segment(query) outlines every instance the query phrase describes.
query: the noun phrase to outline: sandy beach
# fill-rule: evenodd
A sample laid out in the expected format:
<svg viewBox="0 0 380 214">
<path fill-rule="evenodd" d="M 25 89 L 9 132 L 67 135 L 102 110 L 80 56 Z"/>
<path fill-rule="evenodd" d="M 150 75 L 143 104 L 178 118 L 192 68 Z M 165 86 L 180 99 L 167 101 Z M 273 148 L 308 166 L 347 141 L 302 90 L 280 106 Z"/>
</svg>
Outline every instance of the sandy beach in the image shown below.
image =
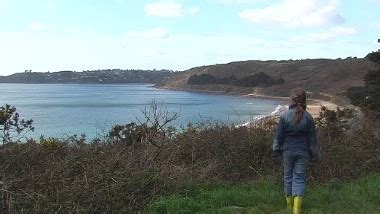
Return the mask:
<svg viewBox="0 0 380 214">
<path fill-rule="evenodd" d="M 310 100 L 307 106 L 307 111 L 314 117 L 312 118 L 316 118 L 318 117 L 322 107 L 323 106 L 330 110 L 334 110 L 336 111 L 338 107 L 339 106 L 331 102 L 322 100 L 317 100 L 311 99 L 313 100 Z"/>
<path fill-rule="evenodd" d="M 319 114 L 321 110 L 322 106 L 323 106 L 330 110 L 337 110 L 338 106 L 337 104 L 327 101 L 316 99 L 309 99 L 307 103 L 307 111 L 315 118 L 319 117 Z M 286 101 L 290 100 L 289 99 L 288 97 L 270 96 L 253 94 L 248 94 L 243 96 L 250 97 L 264 98 L 273 99 L 278 99 Z M 286 106 L 286 110 L 287 108 L 289 106 Z M 282 111 L 278 112 L 276 113 L 282 113 L 280 112 Z"/>
</svg>

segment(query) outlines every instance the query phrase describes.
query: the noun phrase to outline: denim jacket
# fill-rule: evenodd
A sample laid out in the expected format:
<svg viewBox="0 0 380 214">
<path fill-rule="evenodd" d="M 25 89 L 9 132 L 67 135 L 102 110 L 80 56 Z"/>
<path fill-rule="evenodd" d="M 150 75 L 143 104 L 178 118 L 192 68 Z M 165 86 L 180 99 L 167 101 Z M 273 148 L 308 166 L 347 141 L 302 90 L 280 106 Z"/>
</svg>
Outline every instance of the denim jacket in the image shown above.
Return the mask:
<svg viewBox="0 0 380 214">
<path fill-rule="evenodd" d="M 273 144 L 273 152 L 281 152 L 286 150 L 297 151 L 301 150 L 308 151 L 312 160 L 318 161 L 320 159 L 320 155 L 319 146 L 316 135 L 316 130 L 313 118 L 307 111 L 305 111 L 301 120 L 297 123 L 293 120 L 296 110 L 296 104 L 291 104 L 288 110 L 281 115 L 277 128 Z"/>
</svg>

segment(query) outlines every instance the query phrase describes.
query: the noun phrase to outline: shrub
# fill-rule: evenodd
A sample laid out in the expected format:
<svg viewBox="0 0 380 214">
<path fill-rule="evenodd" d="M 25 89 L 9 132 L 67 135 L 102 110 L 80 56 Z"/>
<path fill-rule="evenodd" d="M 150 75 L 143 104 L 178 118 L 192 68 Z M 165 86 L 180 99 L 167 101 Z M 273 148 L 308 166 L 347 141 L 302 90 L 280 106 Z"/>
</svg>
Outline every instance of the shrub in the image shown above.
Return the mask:
<svg viewBox="0 0 380 214">
<path fill-rule="evenodd" d="M 5 105 L 0 107 L 0 130 L 2 133 L 2 139 L 3 145 L 7 143 L 18 141 L 24 136 L 20 136 L 21 133 L 29 131 L 34 131 L 34 127 L 32 126 L 33 120 L 25 120 L 20 118 L 19 114 L 14 106 L 9 105 Z"/>
<path fill-rule="evenodd" d="M 227 78 L 222 78 L 214 77 L 213 75 L 209 74 L 196 74 L 190 77 L 189 78 L 187 82 L 190 85 L 194 85 L 215 84 L 221 84 L 237 86 L 244 87 L 253 87 L 260 86 L 264 87 L 267 86 L 283 84 L 285 79 L 281 78 L 275 78 L 271 77 L 263 72 L 259 72 L 259 73 L 248 75 L 238 79 L 233 75 Z"/>
<path fill-rule="evenodd" d="M 131 126 L 122 138 L 107 139 L 103 142 L 78 143 L 77 137 L 66 139 L 42 138 L 39 144 L 32 140 L 24 144 L 11 143 L 0 147 L 0 179 L 3 185 L 3 207 L 12 212 L 42 213 L 59 212 L 131 212 L 144 211 L 145 206 L 160 196 L 180 190 L 186 183 L 208 183 L 217 182 L 239 183 L 272 177 L 278 184 L 282 178 L 282 165 L 279 159 L 272 157 L 272 144 L 276 119 L 269 119 L 250 127 L 238 127 L 227 125 L 198 126 L 192 125 L 173 135 L 169 128 L 164 128 L 168 123 L 159 123 L 153 118 L 149 122 Z M 325 183 L 331 180 L 347 180 L 378 171 L 378 146 L 380 142 L 369 125 L 362 126 L 355 130 L 343 132 L 334 128 L 336 124 L 339 128 L 339 118 L 353 115 L 350 110 L 326 111 L 321 116 L 318 127 L 322 158 L 320 164 L 312 164 L 308 178 L 310 182 Z M 152 141 L 145 137 L 141 141 L 139 136 L 149 136 L 154 133 L 156 137 Z M 338 130 L 340 134 L 334 134 L 333 130 Z"/>
<path fill-rule="evenodd" d="M 380 70 L 370 70 L 364 77 L 365 86 L 361 87 L 352 87 L 347 90 L 347 95 L 353 104 L 364 108 L 365 110 L 374 111 L 377 116 L 380 116 Z M 380 65 L 380 52 L 374 52 L 367 55 L 366 58 Z M 373 113 L 369 112 L 371 114 Z"/>
</svg>

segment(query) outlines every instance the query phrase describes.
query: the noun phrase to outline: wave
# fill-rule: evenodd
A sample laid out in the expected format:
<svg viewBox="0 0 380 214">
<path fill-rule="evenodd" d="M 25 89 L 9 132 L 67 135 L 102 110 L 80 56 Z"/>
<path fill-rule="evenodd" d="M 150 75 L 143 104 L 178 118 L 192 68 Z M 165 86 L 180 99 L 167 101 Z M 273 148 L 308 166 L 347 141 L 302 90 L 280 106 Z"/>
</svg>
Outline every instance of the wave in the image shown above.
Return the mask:
<svg viewBox="0 0 380 214">
<path fill-rule="evenodd" d="M 251 121 L 243 123 L 244 124 L 237 125 L 237 127 L 246 127 L 259 122 L 265 119 L 273 117 L 277 117 L 279 116 L 288 109 L 288 106 L 284 105 L 279 105 L 270 113 L 265 115 L 261 115 L 254 118 Z"/>
</svg>

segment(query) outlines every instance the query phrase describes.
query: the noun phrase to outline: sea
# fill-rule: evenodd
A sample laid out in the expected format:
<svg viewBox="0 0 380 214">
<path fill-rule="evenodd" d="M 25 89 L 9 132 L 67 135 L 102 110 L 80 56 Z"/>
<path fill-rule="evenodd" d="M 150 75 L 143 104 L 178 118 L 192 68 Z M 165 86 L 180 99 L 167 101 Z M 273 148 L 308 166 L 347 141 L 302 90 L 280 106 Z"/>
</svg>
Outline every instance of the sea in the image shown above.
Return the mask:
<svg viewBox="0 0 380 214">
<path fill-rule="evenodd" d="M 194 125 L 231 124 L 237 125 L 244 124 L 272 113 L 284 102 L 280 100 L 263 98 L 252 98 L 240 96 L 220 95 L 182 91 L 159 89 L 150 84 L 135 84 L 113 85 L 89 84 L 6 84 L 0 83 L 0 106 L 8 104 L 16 107 L 21 119 L 33 119 L 34 132 L 25 133 L 25 138 L 38 138 L 42 135 L 48 137 L 65 138 L 74 135 L 86 135 L 87 139 L 92 139 L 96 137 L 104 137 L 115 124 L 141 123 L 145 122 L 144 111 L 150 109 L 152 102 L 156 103 L 161 113 L 166 113 L 170 115 L 177 114 L 178 118 L 170 124 L 178 129 L 185 127 L 190 123 Z"/>
</svg>

